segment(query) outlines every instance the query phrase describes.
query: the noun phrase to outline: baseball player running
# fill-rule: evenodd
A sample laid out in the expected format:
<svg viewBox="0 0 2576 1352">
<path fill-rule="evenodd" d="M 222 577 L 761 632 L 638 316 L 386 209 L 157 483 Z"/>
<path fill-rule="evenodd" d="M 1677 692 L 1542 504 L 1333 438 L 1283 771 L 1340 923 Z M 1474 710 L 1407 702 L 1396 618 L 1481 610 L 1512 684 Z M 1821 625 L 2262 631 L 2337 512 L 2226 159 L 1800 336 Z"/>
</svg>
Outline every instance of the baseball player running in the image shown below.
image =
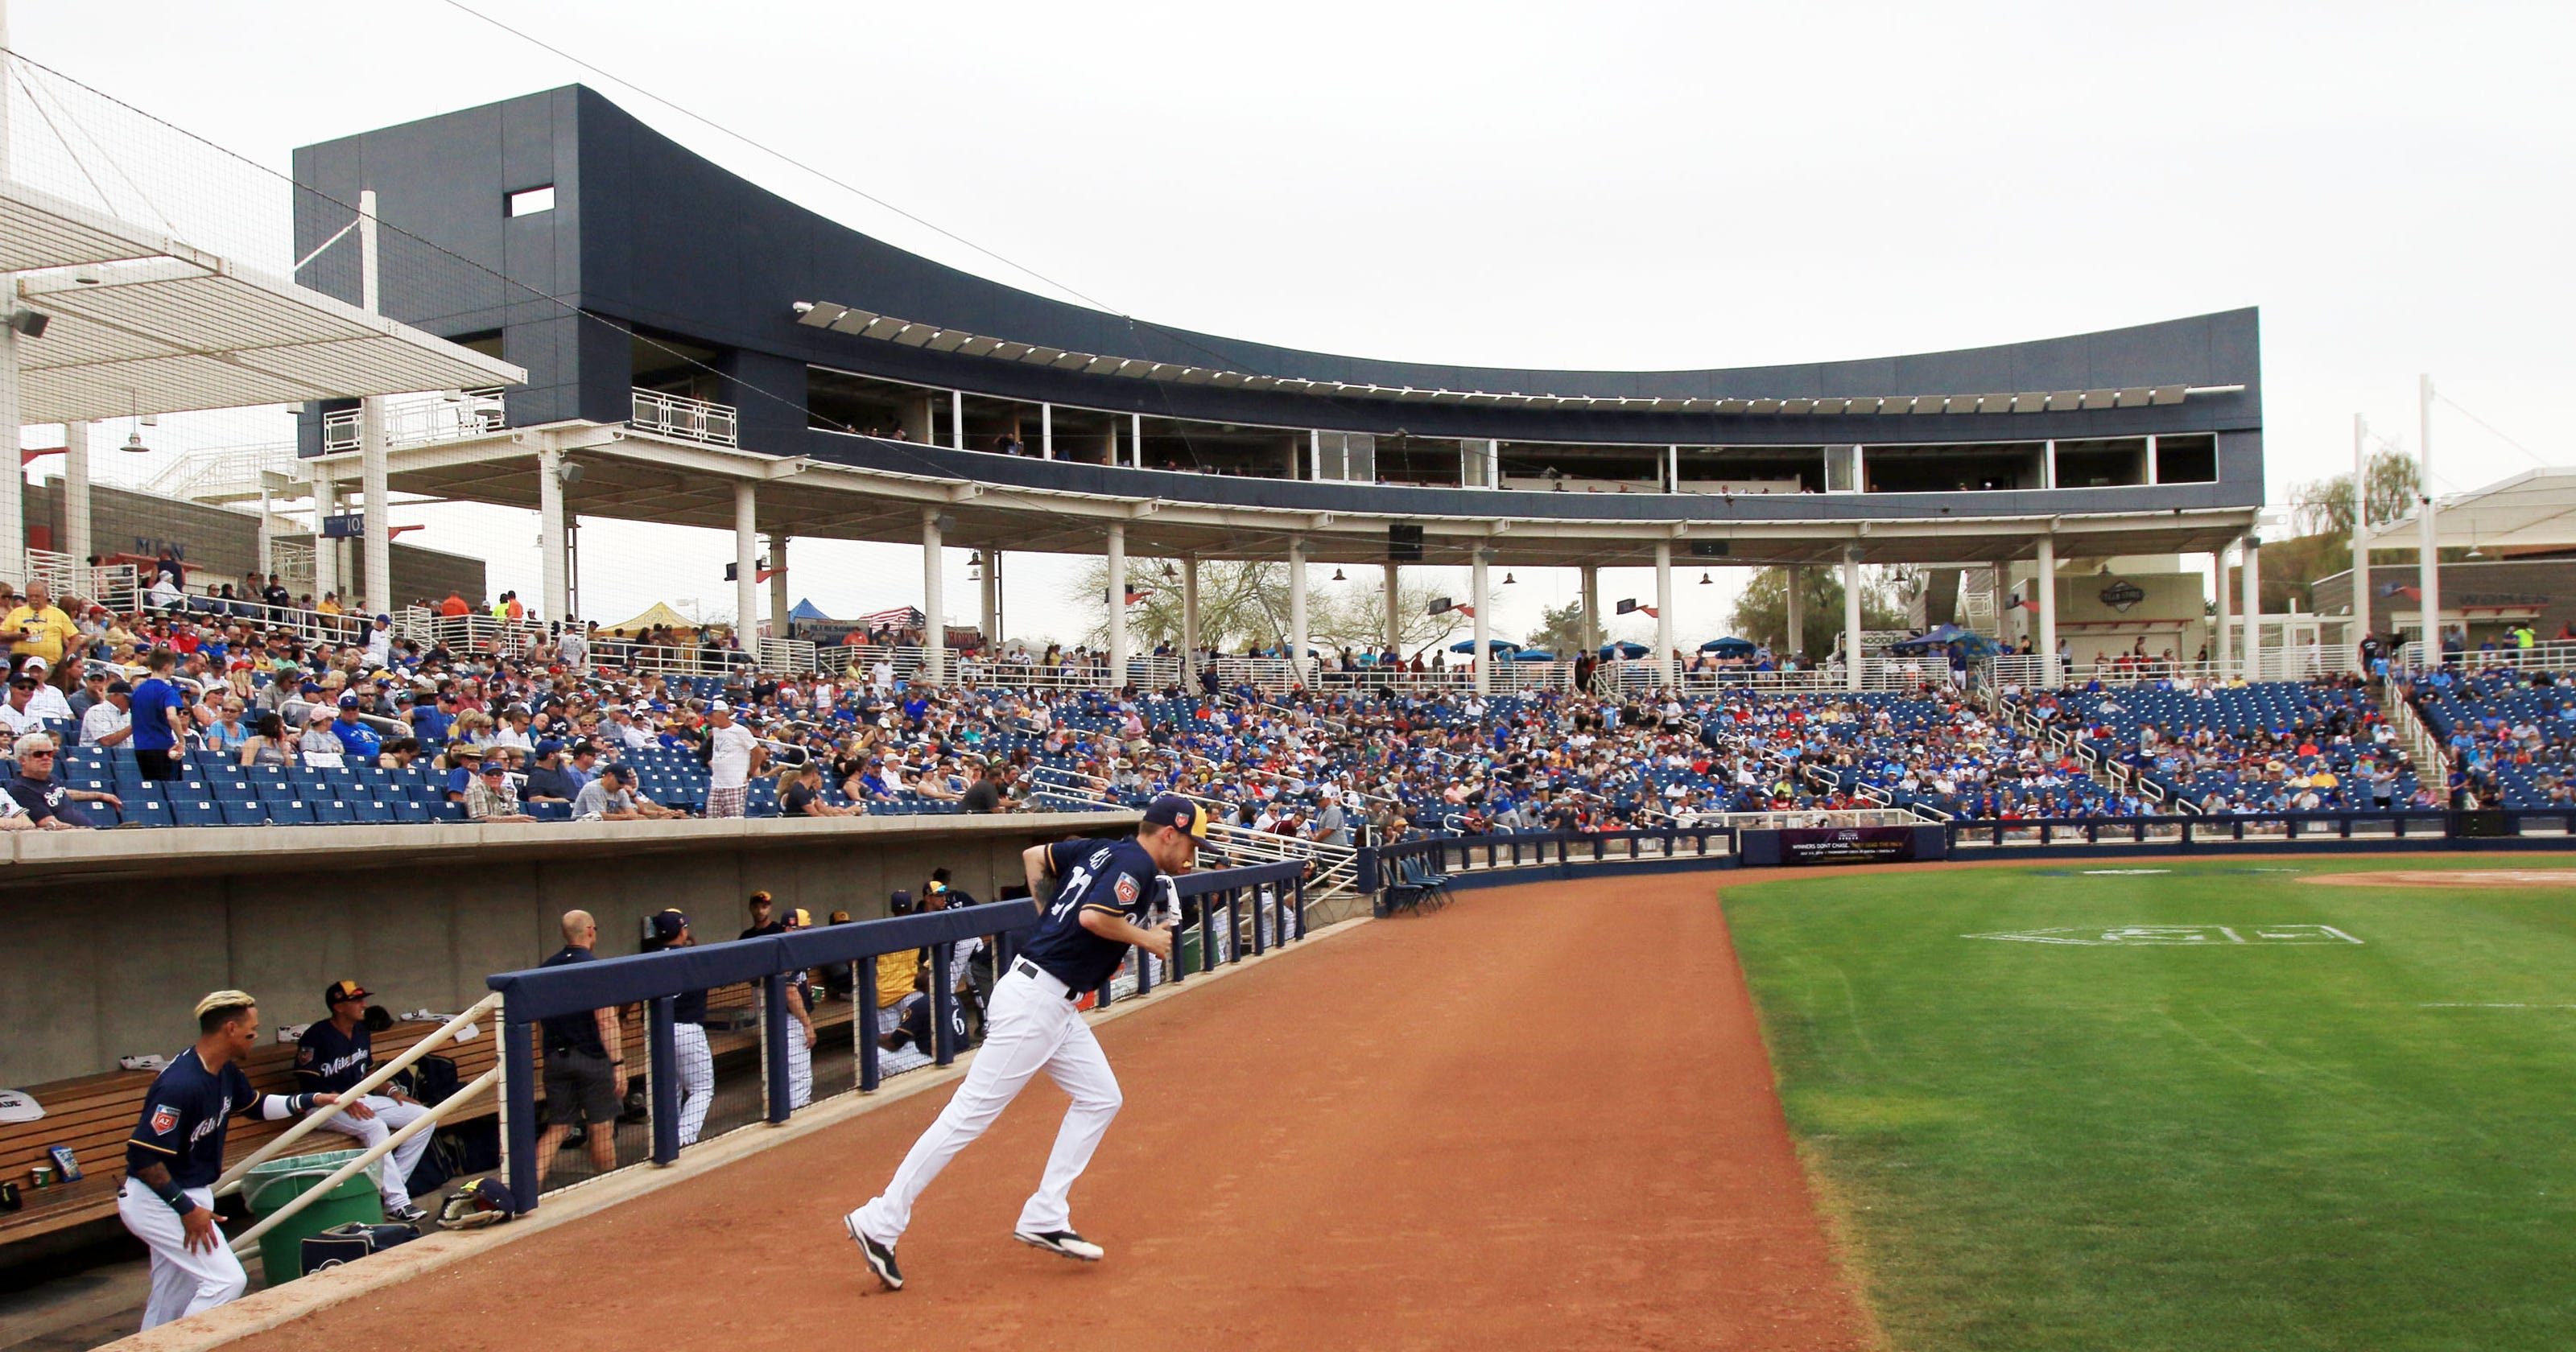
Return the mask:
<svg viewBox="0 0 2576 1352">
<path fill-rule="evenodd" d="M 704 1028 L 708 1018 L 708 992 L 702 989 L 681 992 L 674 1004 L 674 1044 L 681 1098 L 678 1144 L 684 1148 L 698 1141 L 711 1105 L 714 1083 L 711 1052 Z M 645 953 L 695 945 L 688 916 L 676 909 L 665 909 L 652 917 L 652 938 L 642 947 Z"/>
<path fill-rule="evenodd" d="M 298 1040 L 295 1072 L 300 1089 L 343 1095 L 367 1076 L 372 1066 L 371 1031 L 363 1023 L 365 1004 L 371 993 L 354 981 L 341 980 L 326 988 L 324 999 L 331 1017 L 310 1025 Z M 357 1138 L 362 1148 L 371 1148 L 428 1111 L 406 1095 L 388 1088 L 388 1092 L 361 1096 L 322 1124 L 324 1129 Z M 434 1140 L 426 1129 L 393 1151 L 380 1165 L 379 1192 L 387 1218 L 416 1224 L 428 1218 L 428 1212 L 413 1205 L 406 1186 L 411 1172 Z"/>
<path fill-rule="evenodd" d="M 900 1290 L 904 1282 L 894 1253 L 918 1197 L 954 1156 L 988 1129 L 1034 1073 L 1043 1070 L 1072 1097 L 1037 1190 L 1026 1202 L 1013 1234 L 1017 1241 L 1082 1261 L 1099 1261 L 1105 1251 L 1070 1228 L 1068 1195 L 1123 1102 L 1115 1076 L 1074 1001 L 1108 981 L 1131 945 L 1168 961 L 1172 931 L 1139 925 L 1159 908 L 1169 889 L 1168 876 L 1188 872 L 1208 828 L 1208 815 L 1192 800 L 1168 793 L 1152 800 L 1134 839 L 1071 841 L 1031 848 L 1023 854 L 1032 897 L 1052 896 L 1036 932 L 995 986 L 984 1043 L 946 1108 L 909 1151 L 885 1191 L 845 1217 L 847 1231 L 886 1290 Z"/>
<path fill-rule="evenodd" d="M 150 1291 L 141 1328 L 147 1330 L 235 1299 L 246 1289 L 247 1275 L 214 1221 L 212 1187 L 221 1176 L 228 1118 L 237 1113 L 274 1121 L 339 1101 L 336 1094 L 258 1095 L 238 1062 L 258 1044 L 259 1018 L 254 998 L 235 989 L 210 993 L 195 1005 L 201 1032 L 195 1044 L 177 1056 L 155 1078 L 126 1151 L 126 1177 L 117 1194 L 120 1220 L 150 1250 Z"/>
</svg>

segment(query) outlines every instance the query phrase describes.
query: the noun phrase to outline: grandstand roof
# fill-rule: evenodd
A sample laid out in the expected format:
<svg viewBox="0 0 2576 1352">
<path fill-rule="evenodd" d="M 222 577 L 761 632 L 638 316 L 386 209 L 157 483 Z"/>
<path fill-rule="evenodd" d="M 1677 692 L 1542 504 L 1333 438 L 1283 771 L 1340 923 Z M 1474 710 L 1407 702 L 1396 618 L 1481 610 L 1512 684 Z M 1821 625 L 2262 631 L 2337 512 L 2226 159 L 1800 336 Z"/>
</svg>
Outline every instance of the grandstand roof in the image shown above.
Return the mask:
<svg viewBox="0 0 2576 1352">
<path fill-rule="evenodd" d="M 17 273 L 21 303 L 50 317 L 44 336 L 21 342 L 21 417 L 30 424 L 523 383 L 526 371 L 285 280 L 272 278 L 144 227 L 10 180 L 0 179 L 0 272 Z"/>
<path fill-rule="evenodd" d="M 2539 468 L 2439 501 L 2435 517 L 2437 547 L 2474 547 L 2484 551 L 2576 548 L 2576 468 Z M 2401 543 L 2413 543 L 2420 529 L 2416 515 L 2379 525 L 2373 529 L 2374 538 L 2403 537 Z"/>
</svg>

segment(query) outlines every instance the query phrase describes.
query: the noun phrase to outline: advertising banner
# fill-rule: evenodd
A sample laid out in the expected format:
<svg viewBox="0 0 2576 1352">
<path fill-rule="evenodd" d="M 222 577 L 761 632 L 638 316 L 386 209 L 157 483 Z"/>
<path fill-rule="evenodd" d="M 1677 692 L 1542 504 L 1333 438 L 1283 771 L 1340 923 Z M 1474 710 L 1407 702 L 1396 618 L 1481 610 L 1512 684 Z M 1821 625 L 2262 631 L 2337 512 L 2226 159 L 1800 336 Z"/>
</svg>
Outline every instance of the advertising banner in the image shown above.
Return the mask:
<svg viewBox="0 0 2576 1352">
<path fill-rule="evenodd" d="M 1908 826 L 1875 826 L 1789 829 L 1780 831 L 1781 865 L 1851 864 L 1909 862 L 1915 859 L 1916 828 Z"/>
</svg>

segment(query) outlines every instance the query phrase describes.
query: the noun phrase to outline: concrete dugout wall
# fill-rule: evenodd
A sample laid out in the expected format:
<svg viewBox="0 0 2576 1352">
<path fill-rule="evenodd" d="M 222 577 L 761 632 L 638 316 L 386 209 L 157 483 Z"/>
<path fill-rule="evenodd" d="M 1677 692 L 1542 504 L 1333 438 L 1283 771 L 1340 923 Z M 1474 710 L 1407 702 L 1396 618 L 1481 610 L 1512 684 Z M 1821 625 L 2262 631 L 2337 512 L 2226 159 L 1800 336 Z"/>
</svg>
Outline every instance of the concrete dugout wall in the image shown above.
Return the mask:
<svg viewBox="0 0 2576 1352">
<path fill-rule="evenodd" d="M 0 839 L 1 1025 L 16 1031 L 0 1044 L 0 1085 L 21 1086 L 115 1069 L 118 1056 L 179 1051 L 195 1036 L 189 1009 L 205 991 L 235 987 L 259 997 L 267 1027 L 324 1017 L 318 995 L 333 979 L 359 979 L 388 1010 L 460 1010 L 482 996 L 489 973 L 531 966 L 559 946 L 559 915 L 578 907 L 598 918 L 602 957 L 637 952 L 643 917 L 669 906 L 691 914 L 701 943 L 732 939 L 744 926 L 747 894 L 767 889 L 780 907 L 880 918 L 892 889 L 916 889 L 936 866 L 982 901 L 1023 878 L 1018 853 L 1031 843 L 1133 830 L 1133 812 L 935 818 L 159 829 L 9 835 Z"/>
</svg>

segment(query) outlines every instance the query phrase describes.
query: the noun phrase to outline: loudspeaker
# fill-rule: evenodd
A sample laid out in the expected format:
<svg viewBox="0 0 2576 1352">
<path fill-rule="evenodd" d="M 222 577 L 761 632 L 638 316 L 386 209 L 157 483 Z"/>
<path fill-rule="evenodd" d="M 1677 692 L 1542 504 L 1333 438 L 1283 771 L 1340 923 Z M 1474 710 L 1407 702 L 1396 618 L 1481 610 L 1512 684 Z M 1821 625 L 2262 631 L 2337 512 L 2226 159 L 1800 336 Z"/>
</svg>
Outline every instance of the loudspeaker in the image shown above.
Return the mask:
<svg viewBox="0 0 2576 1352">
<path fill-rule="evenodd" d="M 1700 558 L 1721 558 L 1730 555 L 1731 542 L 1724 540 L 1692 540 L 1690 544 L 1690 556 Z"/>
<path fill-rule="evenodd" d="M 1388 562 L 1420 562 L 1423 558 L 1423 528 L 1415 524 L 1396 523 L 1389 526 Z"/>
</svg>

